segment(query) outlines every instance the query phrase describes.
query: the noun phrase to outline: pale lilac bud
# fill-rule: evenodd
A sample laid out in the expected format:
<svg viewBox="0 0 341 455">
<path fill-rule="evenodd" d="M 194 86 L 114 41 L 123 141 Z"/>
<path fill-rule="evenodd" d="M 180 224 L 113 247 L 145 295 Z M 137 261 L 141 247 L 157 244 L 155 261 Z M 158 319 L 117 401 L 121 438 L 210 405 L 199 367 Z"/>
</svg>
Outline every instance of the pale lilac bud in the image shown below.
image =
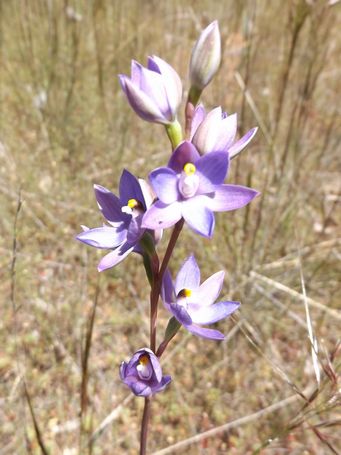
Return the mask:
<svg viewBox="0 0 341 455">
<path fill-rule="evenodd" d="M 221 59 L 221 41 L 218 23 L 216 20 L 203 30 L 193 49 L 190 64 L 190 75 L 191 87 L 192 87 L 199 91 L 203 90 L 213 78 L 219 67 Z"/>
<path fill-rule="evenodd" d="M 147 69 L 135 61 L 132 61 L 131 77 L 124 75 L 119 76 L 121 85 L 130 105 L 141 118 L 147 121 L 169 125 L 176 121 L 177 110 L 181 101 L 182 93 L 182 86 L 180 78 L 173 68 L 163 60 L 155 56 L 148 58 L 148 64 Z"/>
</svg>

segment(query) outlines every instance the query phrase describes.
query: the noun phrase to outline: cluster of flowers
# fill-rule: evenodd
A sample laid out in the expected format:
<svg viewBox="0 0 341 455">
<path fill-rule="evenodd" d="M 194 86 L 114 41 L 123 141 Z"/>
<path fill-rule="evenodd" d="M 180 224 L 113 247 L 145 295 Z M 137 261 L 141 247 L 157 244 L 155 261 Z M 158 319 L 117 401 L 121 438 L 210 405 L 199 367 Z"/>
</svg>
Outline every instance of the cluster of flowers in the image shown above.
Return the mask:
<svg viewBox="0 0 341 455">
<path fill-rule="evenodd" d="M 249 203 L 258 193 L 253 189 L 237 185 L 225 184 L 231 158 L 235 156 L 249 143 L 256 133 L 257 128 L 252 129 L 240 139 L 236 141 L 237 127 L 237 114 L 227 115 L 219 106 L 208 113 L 198 101 L 203 90 L 217 71 L 221 60 L 220 35 L 216 20 L 203 31 L 193 49 L 190 65 L 190 79 L 191 85 L 186 106 L 186 139 L 183 140 L 182 129 L 177 119 L 177 114 L 182 98 L 182 83 L 174 69 L 162 59 L 155 56 L 149 58 L 146 68 L 133 60 L 131 68 L 131 77 L 120 75 L 120 83 L 129 103 L 139 117 L 146 121 L 163 124 L 172 144 L 173 150 L 167 165 L 150 171 L 148 182 L 137 178 L 127 170 L 123 171 L 119 185 L 119 197 L 100 185 L 94 187 L 97 203 L 107 223 L 101 227 L 90 229 L 84 226 L 83 231 L 77 236 L 78 240 L 97 248 L 111 250 L 99 263 L 98 270 L 102 271 L 117 265 L 132 252 L 147 256 L 146 238 L 152 241 L 153 248 L 161 240 L 162 231 L 184 221 L 196 233 L 207 238 L 212 238 L 215 222 L 214 213 L 238 209 Z M 200 285 L 200 271 L 195 259 L 192 255 L 185 260 L 173 282 L 168 268 L 164 271 L 159 291 L 165 307 L 177 322 L 193 334 L 209 339 L 221 340 L 225 337 L 221 332 L 202 326 L 214 323 L 230 315 L 239 307 L 239 302 L 222 301 L 215 304 L 223 285 L 224 271 L 215 273 Z M 157 351 L 145 348 L 137 351 L 128 363 L 123 362 L 120 369 L 121 378 L 136 395 L 147 397 L 164 389 L 171 380 L 170 376 L 163 376 Z"/>
</svg>

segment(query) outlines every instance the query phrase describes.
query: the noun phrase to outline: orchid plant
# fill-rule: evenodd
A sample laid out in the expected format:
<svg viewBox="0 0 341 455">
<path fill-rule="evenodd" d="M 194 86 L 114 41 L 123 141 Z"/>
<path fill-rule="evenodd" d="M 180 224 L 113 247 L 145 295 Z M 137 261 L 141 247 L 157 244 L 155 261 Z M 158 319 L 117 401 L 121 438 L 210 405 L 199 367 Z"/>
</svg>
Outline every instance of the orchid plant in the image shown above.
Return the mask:
<svg viewBox="0 0 341 455">
<path fill-rule="evenodd" d="M 94 186 L 97 203 L 105 221 L 104 226 L 91 228 L 82 225 L 83 231 L 76 238 L 82 242 L 99 249 L 110 250 L 101 260 L 97 267 L 100 272 L 117 265 L 133 252 L 141 256 L 151 288 L 150 297 L 150 346 L 138 349 L 127 363 L 123 361 L 120 368 L 120 377 L 135 395 L 144 397 L 145 405 L 141 428 L 140 455 L 146 454 L 149 417 L 152 397 L 166 388 L 171 381 L 171 377 L 163 374 L 160 362 L 163 353 L 182 326 L 194 335 L 211 340 L 224 340 L 224 334 L 216 329 L 205 327 L 229 316 L 240 307 L 240 302 L 224 301 L 216 302 L 223 286 L 224 271 L 218 271 L 200 284 L 200 270 L 193 253 L 185 260 L 173 281 L 168 266 L 175 246 L 185 222 L 197 234 L 210 239 L 214 233 L 215 219 L 214 212 L 224 212 L 241 208 L 253 200 L 259 193 L 252 188 L 225 183 L 231 160 L 252 140 L 258 129 L 254 128 L 236 142 L 237 126 L 237 114 L 227 115 L 220 106 L 207 113 L 200 101 L 201 94 L 217 72 L 221 59 L 221 42 L 218 24 L 215 20 L 202 32 L 193 49 L 190 64 L 190 85 L 185 110 L 186 122 L 184 132 L 178 120 L 178 110 L 182 100 L 182 82 L 175 70 L 161 58 L 154 56 L 150 57 L 146 68 L 133 60 L 131 68 L 131 77 L 120 75 L 120 83 L 129 104 L 139 117 L 146 121 L 163 124 L 172 146 L 172 153 L 166 166 L 151 170 L 148 181 L 137 178 L 127 170 L 123 170 L 120 181 L 118 196 L 100 185 Z M 160 346 L 156 344 L 158 305 L 160 296 L 164 306 L 171 316 Z M 165 254 L 161 260 L 156 247 L 162 236 L 162 230 L 173 228 Z"/>
</svg>

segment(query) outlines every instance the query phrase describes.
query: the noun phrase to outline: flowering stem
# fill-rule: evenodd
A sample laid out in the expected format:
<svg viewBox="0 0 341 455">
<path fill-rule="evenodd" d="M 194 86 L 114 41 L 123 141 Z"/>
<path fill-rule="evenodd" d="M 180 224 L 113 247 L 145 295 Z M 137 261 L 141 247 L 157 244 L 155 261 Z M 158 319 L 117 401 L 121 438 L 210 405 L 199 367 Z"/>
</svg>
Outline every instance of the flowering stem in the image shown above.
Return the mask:
<svg viewBox="0 0 341 455">
<path fill-rule="evenodd" d="M 171 256 L 178 238 L 183 227 L 184 222 L 183 218 L 175 225 L 170 239 L 159 271 L 157 275 L 151 290 L 151 295 L 150 299 L 151 305 L 150 337 L 150 347 L 153 352 L 155 352 L 156 346 L 156 330 L 157 310 L 159 297 L 161 289 L 162 281 L 164 273 L 168 265 Z"/>
<path fill-rule="evenodd" d="M 181 126 L 177 119 L 174 122 L 168 125 L 165 125 L 166 131 L 172 145 L 173 150 L 181 143 L 183 139 L 183 135 Z"/>
<path fill-rule="evenodd" d="M 151 405 L 151 397 L 146 397 L 145 399 L 143 415 L 141 426 L 140 445 L 140 455 L 146 455 L 147 443 L 148 425 L 150 417 Z"/>
</svg>

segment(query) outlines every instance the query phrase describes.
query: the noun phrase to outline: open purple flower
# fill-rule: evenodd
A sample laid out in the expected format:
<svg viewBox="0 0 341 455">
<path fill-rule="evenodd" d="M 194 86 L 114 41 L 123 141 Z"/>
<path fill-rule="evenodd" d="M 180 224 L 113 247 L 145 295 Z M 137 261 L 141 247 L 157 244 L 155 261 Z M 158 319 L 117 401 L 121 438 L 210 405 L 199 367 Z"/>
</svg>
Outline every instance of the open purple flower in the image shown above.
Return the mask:
<svg viewBox="0 0 341 455">
<path fill-rule="evenodd" d="M 124 170 L 121 176 L 119 187 L 120 198 L 116 196 L 107 189 L 99 185 L 94 185 L 95 194 L 99 208 L 109 225 L 104 225 L 100 227 L 92 229 L 85 227 L 83 232 L 77 235 L 77 239 L 91 246 L 102 249 L 112 249 L 112 251 L 102 258 L 98 266 L 98 270 L 102 271 L 115 266 L 123 260 L 131 251 L 140 252 L 139 242 L 145 231 L 141 225 L 143 215 L 152 202 L 153 198 L 148 192 L 148 188 L 128 171 Z"/>
<path fill-rule="evenodd" d="M 206 114 L 204 107 L 200 105 L 196 108 L 192 123 L 191 136 L 191 140 L 201 155 L 214 151 L 221 151 L 228 152 L 230 159 L 236 155 L 250 143 L 259 128 L 253 128 L 246 133 L 242 138 L 235 142 L 235 138 L 237 131 L 237 114 L 228 115 L 222 111 L 221 107 L 218 107 Z"/>
<path fill-rule="evenodd" d="M 122 380 L 132 391 L 135 395 L 145 397 L 152 395 L 165 389 L 165 388 L 171 381 L 171 376 L 162 376 L 162 370 L 158 359 L 154 353 L 148 348 L 144 348 L 137 351 L 128 363 L 122 362 L 120 369 L 120 376 Z"/>
<path fill-rule="evenodd" d="M 176 71 L 167 63 L 159 57 L 153 56 L 148 58 L 148 64 L 147 69 L 135 61 L 132 61 L 131 68 L 131 78 L 125 75 L 119 75 L 121 86 L 131 106 L 137 114 L 144 120 L 168 125 L 176 120 L 176 115 L 182 96 L 182 83 Z"/>
<path fill-rule="evenodd" d="M 158 168 L 149 174 L 149 179 L 158 199 L 147 211 L 143 216 L 142 226 L 152 229 L 163 229 L 173 225 L 183 217 L 193 230 L 203 236 L 210 238 L 213 234 L 215 221 L 213 212 L 234 210 L 242 207 L 249 203 L 258 193 L 253 189 L 241 186 L 223 184 L 228 170 L 229 158 L 226 152 L 217 151 L 201 156 L 192 143 L 184 141 L 176 148 L 171 157 L 167 167 Z"/>
<path fill-rule="evenodd" d="M 194 334 L 207 339 L 220 340 L 224 339 L 224 335 L 220 331 L 203 327 L 200 325 L 212 324 L 232 314 L 240 306 L 240 302 L 225 301 L 214 303 L 221 291 L 223 285 L 224 275 L 223 271 L 218 272 L 210 277 L 200 285 L 200 271 L 194 256 L 190 256 L 183 264 L 178 273 L 174 283 L 172 281 L 170 273 L 168 269 L 164 275 L 161 293 L 162 300 L 167 310 L 189 331 Z"/>
</svg>

